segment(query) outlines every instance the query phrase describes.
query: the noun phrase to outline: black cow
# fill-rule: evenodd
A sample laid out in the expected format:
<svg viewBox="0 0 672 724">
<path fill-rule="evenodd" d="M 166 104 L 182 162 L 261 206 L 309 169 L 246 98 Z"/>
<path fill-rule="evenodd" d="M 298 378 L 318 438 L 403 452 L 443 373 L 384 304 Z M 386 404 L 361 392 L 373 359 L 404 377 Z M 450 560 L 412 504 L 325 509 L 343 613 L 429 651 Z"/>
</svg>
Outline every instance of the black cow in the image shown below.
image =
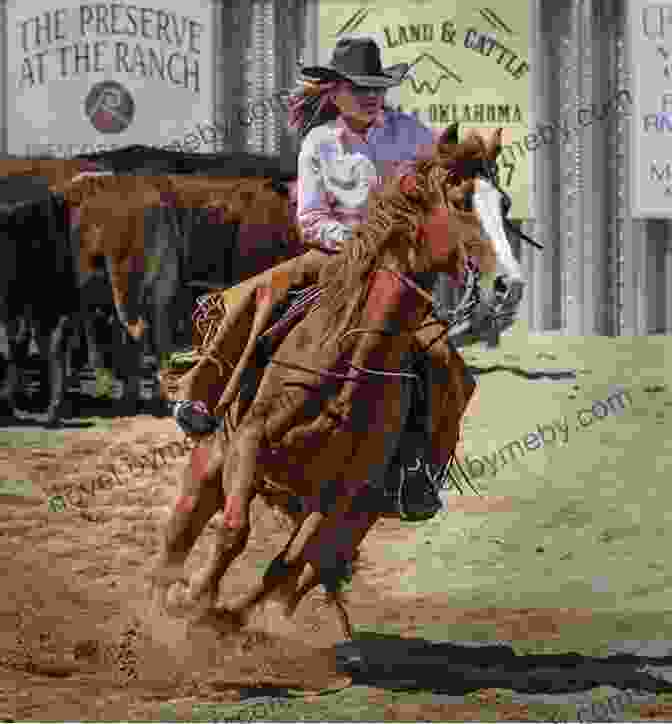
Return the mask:
<svg viewBox="0 0 672 724">
<path fill-rule="evenodd" d="M 2 252 L 0 267 L 0 320 L 6 328 L 9 352 L 6 389 L 3 398 L 5 412 L 14 418 L 21 392 L 20 371 L 27 361 L 32 332 L 34 331 L 41 357 L 48 360 L 49 401 L 46 423 L 51 427 L 60 421 L 65 401 L 68 343 L 76 322 L 79 300 L 73 255 L 69 240 L 63 199 L 49 191 L 47 180 L 30 177 L 0 177 L 0 241 Z"/>
<path fill-rule="evenodd" d="M 45 179 L 26 176 L 0 177 L 0 322 L 5 327 L 8 345 L 5 388 L 1 397 L 0 415 L 13 420 L 23 397 L 22 373 L 27 367 L 30 344 L 34 333 L 48 377 L 41 380 L 43 393 L 48 389 L 47 426 L 56 427 L 66 413 L 68 356 L 75 333 L 84 332 L 90 361 L 96 369 L 111 368 L 117 377 L 128 380 L 119 412 L 137 412 L 140 379 L 137 370 L 143 344 L 135 342 L 116 318 L 109 281 L 103 259 L 96 270 L 84 272 L 80 266 L 79 238 L 68 223 L 68 211 L 60 194 L 51 192 Z M 110 312 L 115 322 L 109 324 Z"/>
<path fill-rule="evenodd" d="M 119 173 L 142 173 L 146 174 L 159 173 L 204 175 L 223 177 L 242 177 L 269 178 L 280 183 L 296 180 L 297 157 L 279 158 L 271 156 L 246 152 L 215 153 L 203 154 L 182 152 L 138 145 L 92 154 L 79 155 L 76 158 L 94 162 L 99 169 L 109 170 Z"/>
</svg>

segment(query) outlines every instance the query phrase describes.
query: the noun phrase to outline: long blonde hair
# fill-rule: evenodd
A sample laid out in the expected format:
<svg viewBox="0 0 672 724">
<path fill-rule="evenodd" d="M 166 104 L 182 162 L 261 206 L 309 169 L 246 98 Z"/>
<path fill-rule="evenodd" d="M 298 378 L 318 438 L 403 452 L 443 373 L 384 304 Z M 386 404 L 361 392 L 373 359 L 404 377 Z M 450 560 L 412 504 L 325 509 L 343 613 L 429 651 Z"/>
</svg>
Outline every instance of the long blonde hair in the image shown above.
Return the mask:
<svg viewBox="0 0 672 724">
<path fill-rule="evenodd" d="M 333 101 L 332 93 L 341 81 L 323 81 L 303 79 L 288 99 L 289 113 L 288 125 L 289 129 L 297 133 L 301 142 L 311 130 L 328 122 L 336 119 L 341 115 L 341 111 Z M 384 105 L 384 110 L 391 111 L 391 106 Z"/>
<path fill-rule="evenodd" d="M 330 91 L 336 87 L 337 83 L 333 81 L 327 82 L 311 81 L 303 79 L 288 99 L 289 113 L 288 128 L 299 135 L 301 141 L 312 129 L 338 117 L 339 110 L 330 98 Z"/>
</svg>

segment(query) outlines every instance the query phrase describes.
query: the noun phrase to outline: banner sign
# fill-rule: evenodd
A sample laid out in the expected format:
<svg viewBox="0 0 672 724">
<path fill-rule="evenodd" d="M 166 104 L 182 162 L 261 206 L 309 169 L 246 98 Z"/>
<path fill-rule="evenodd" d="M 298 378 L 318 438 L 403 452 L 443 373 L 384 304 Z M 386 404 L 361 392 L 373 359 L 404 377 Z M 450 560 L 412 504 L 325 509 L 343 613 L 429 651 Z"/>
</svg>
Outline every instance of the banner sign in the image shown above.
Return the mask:
<svg viewBox="0 0 672 724">
<path fill-rule="evenodd" d="M 628 13 L 629 43 L 631 50 L 631 67 L 633 103 L 632 122 L 632 146 L 633 172 L 631 184 L 632 216 L 640 218 L 672 218 L 672 2 L 654 4 L 647 0 L 628 0 Z"/>
<path fill-rule="evenodd" d="M 210 0 L 196 0 L 186 3 L 175 0 L 159 0 L 154 4 L 139 6 L 118 2 L 84 3 L 63 6 L 64 0 L 10 0 L 7 4 L 8 104 L 8 152 L 21 155 L 50 154 L 64 156 L 133 144 L 161 145 L 192 131 L 196 123 L 211 120 L 213 113 L 212 84 L 213 61 L 212 38 L 212 14 Z"/>
<path fill-rule="evenodd" d="M 530 68 L 528 57 L 529 0 L 487 0 L 487 8 L 455 0 L 379 0 L 354 2 L 350 0 L 320 0 L 318 23 L 318 63 L 326 64 L 339 37 L 343 35 L 370 36 L 380 45 L 384 67 L 403 62 L 411 65 L 411 70 L 401 86 L 388 91 L 386 102 L 404 112 L 415 114 L 422 123 L 434 128 L 444 128 L 459 121 L 461 137 L 470 128 L 492 131 L 501 125 L 507 152 L 500 156 L 500 184 L 511 195 L 513 204 L 511 214 L 513 218 L 528 218 L 529 157 L 514 152 L 528 134 L 530 93 Z"/>
</svg>

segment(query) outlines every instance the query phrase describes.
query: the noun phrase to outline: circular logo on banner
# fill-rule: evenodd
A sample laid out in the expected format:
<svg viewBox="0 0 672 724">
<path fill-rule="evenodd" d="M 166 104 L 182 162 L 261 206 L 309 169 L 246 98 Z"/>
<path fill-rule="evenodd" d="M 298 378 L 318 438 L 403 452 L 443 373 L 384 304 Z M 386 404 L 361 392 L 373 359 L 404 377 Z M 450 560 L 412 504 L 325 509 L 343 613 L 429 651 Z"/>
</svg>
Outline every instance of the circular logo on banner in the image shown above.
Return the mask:
<svg viewBox="0 0 672 724">
<path fill-rule="evenodd" d="M 95 129 L 102 133 L 119 133 L 127 129 L 133 120 L 135 105 L 130 92 L 120 84 L 114 81 L 103 81 L 94 85 L 89 92 L 85 101 L 85 112 Z"/>
</svg>

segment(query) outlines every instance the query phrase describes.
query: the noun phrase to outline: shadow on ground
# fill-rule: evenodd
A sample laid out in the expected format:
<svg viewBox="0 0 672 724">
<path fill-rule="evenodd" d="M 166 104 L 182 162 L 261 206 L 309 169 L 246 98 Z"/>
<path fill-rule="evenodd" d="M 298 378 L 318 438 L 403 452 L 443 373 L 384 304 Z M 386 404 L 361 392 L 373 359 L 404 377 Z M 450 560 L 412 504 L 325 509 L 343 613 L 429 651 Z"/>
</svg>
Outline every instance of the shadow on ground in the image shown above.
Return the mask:
<svg viewBox="0 0 672 724">
<path fill-rule="evenodd" d="M 338 644 L 336 648 L 341 668 L 352 677 L 354 684 L 387 689 L 423 690 L 446 694 L 461 695 L 479 689 L 497 688 L 532 694 L 560 694 L 585 691 L 600 686 L 659 693 L 672 691 L 672 683 L 639 669 L 646 667 L 671 667 L 672 656 L 658 657 L 618 654 L 601 658 L 584 656 L 579 653 L 518 655 L 508 645 L 480 643 L 436 643 L 420 638 L 402 638 L 396 635 L 359 633 L 353 642 Z M 363 665 L 350 663 L 354 654 L 360 654 Z"/>
<path fill-rule="evenodd" d="M 473 365 L 468 365 L 468 370 L 476 376 L 498 372 L 508 372 L 514 375 L 530 381 L 553 381 L 576 380 L 576 370 L 557 370 L 535 369 L 524 369 L 519 366 L 513 366 L 498 364 L 487 367 L 480 367 Z"/>
<path fill-rule="evenodd" d="M 148 400 L 141 400 L 137 410 L 126 407 L 121 399 L 95 398 L 88 395 L 71 392 L 68 396 L 62 422 L 60 424 L 60 429 L 86 429 L 96 425 L 89 418 L 111 419 L 121 417 L 130 417 L 141 414 L 151 415 L 157 418 L 170 417 L 170 410 L 166 402 L 160 399 Z M 47 402 L 37 396 L 20 398 L 18 415 L 12 415 L 5 402 L 1 403 L 0 416 L 0 427 L 41 427 L 45 425 Z"/>
</svg>

